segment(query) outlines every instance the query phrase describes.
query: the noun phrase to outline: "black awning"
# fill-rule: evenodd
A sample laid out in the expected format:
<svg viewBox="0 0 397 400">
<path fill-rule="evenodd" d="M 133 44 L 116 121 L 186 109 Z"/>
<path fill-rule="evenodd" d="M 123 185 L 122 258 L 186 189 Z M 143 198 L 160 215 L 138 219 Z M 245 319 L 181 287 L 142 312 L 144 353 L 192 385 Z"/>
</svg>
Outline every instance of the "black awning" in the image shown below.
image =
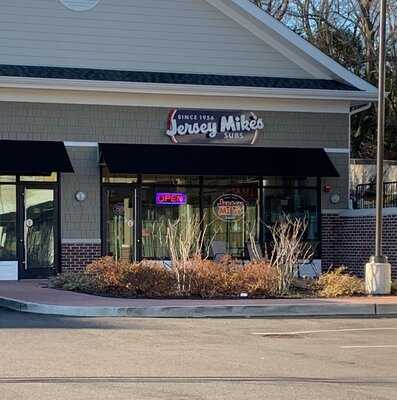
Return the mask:
<svg viewBox="0 0 397 400">
<path fill-rule="evenodd" d="M 41 141 L 0 140 L 0 173 L 25 174 L 49 174 L 53 172 L 74 172 L 65 147 L 63 142 Z"/>
<path fill-rule="evenodd" d="M 338 177 L 339 175 L 324 149 L 276 148 L 209 146 L 117 144 L 99 144 L 101 162 L 105 163 L 111 173 L 171 174 L 188 175 L 206 175 L 275 176 L 304 177 Z"/>
</svg>

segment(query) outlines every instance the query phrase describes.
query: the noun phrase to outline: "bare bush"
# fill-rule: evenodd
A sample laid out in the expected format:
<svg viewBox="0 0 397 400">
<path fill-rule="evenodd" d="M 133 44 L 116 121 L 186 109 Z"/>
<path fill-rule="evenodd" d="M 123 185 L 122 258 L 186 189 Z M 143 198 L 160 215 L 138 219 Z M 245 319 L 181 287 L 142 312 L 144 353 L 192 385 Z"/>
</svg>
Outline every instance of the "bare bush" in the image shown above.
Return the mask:
<svg viewBox="0 0 397 400">
<path fill-rule="evenodd" d="M 190 292 L 191 281 L 190 277 L 189 270 L 197 259 L 208 258 L 209 248 L 212 243 L 205 243 L 206 232 L 208 228 L 198 216 L 188 212 L 184 216 L 175 221 L 168 221 L 167 234 L 166 238 L 172 264 L 172 267 L 175 272 L 177 281 L 178 294 L 183 295 Z"/>
<path fill-rule="evenodd" d="M 267 226 L 272 236 L 273 247 L 270 259 L 270 264 L 278 270 L 278 292 L 281 296 L 287 294 L 296 275 L 300 264 L 304 264 L 312 258 L 314 253 L 311 245 L 304 240 L 305 233 L 308 227 L 308 223 L 306 218 L 296 218 L 285 215 L 273 226 Z"/>
</svg>

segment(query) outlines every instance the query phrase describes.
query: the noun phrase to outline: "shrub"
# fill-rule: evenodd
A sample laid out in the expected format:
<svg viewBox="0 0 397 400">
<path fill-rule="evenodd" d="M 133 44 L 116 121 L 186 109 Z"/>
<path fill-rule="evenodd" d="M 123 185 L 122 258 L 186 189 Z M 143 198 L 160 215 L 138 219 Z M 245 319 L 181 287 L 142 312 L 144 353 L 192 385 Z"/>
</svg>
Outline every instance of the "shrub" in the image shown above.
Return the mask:
<svg viewBox="0 0 397 400">
<path fill-rule="evenodd" d="M 121 297 L 153 297 L 195 296 L 203 298 L 234 297 L 246 292 L 249 296 L 261 296 L 272 297 L 277 295 L 278 279 L 277 269 L 262 261 L 258 261 L 242 266 L 233 261 L 230 257 L 226 257 L 219 263 L 213 261 L 196 258 L 188 261 L 186 265 L 185 278 L 185 290 L 181 293 L 175 269 L 166 268 L 154 262 L 148 261 L 133 264 L 126 262 L 116 262 L 110 256 L 95 261 L 88 266 L 85 272 L 77 273 L 64 273 L 53 279 L 51 285 L 60 289 L 103 295 Z"/>
<path fill-rule="evenodd" d="M 213 261 L 209 260 L 196 259 L 192 261 L 188 272 L 189 290 L 189 294 L 193 296 L 198 296 L 204 298 L 211 298 L 236 295 L 236 289 L 234 286 L 235 280 L 234 276 L 237 272 L 237 266 L 232 263 L 229 258 L 224 258 L 221 262 L 217 263 Z"/>
<path fill-rule="evenodd" d="M 239 293 L 245 292 L 250 296 L 256 296 L 273 297 L 280 294 L 278 291 L 279 275 L 278 270 L 265 261 L 257 261 L 248 264 L 242 268 L 240 273 L 235 276 L 236 282 L 236 286 L 239 286 Z"/>
<path fill-rule="evenodd" d="M 278 275 L 277 270 L 268 263 L 263 261 L 258 261 L 250 263 L 244 266 L 237 264 L 230 258 L 225 258 L 219 263 L 207 260 L 196 260 L 190 272 L 191 276 L 191 282 L 190 291 L 191 295 L 206 298 L 238 296 L 242 293 L 246 293 L 250 296 L 258 296 L 273 297 L 278 294 L 277 290 L 278 284 Z"/>
<path fill-rule="evenodd" d="M 174 296 L 177 291 L 175 272 L 153 262 L 145 261 L 140 263 L 132 264 L 127 268 L 124 269 L 121 280 L 121 284 L 126 288 L 128 295 L 132 296 L 155 297 L 167 297 Z"/>
<path fill-rule="evenodd" d="M 395 282 L 392 282 L 391 289 L 391 293 L 395 295 L 397 295 L 397 281 L 393 281 Z"/>
<path fill-rule="evenodd" d="M 84 272 L 72 273 L 63 273 L 53 278 L 50 282 L 51 287 L 72 291 L 76 291 L 93 294 L 120 297 L 167 297 L 174 296 L 176 292 L 176 280 L 173 271 L 151 262 L 145 261 L 133 264 L 120 261 L 116 262 L 110 257 L 104 257 L 93 262 L 88 266 Z"/>
<path fill-rule="evenodd" d="M 80 272 L 74 273 L 70 272 L 68 273 L 64 273 L 51 278 L 50 277 L 49 283 L 49 287 L 54 288 L 61 289 L 69 291 L 73 291 L 87 293 L 96 293 L 97 284 L 96 280 L 93 276 L 89 275 L 84 272 Z"/>
<path fill-rule="evenodd" d="M 365 293 L 365 286 L 363 280 L 357 277 L 350 275 L 344 267 L 339 267 L 324 274 L 319 278 L 318 283 L 318 295 L 321 297 L 328 297 L 330 298 L 342 296 L 349 296 L 363 294 Z"/>
<path fill-rule="evenodd" d="M 126 272 L 131 268 L 131 264 L 129 262 L 121 261 L 116 261 L 111 257 L 104 257 L 96 260 L 87 266 L 85 273 L 93 278 L 96 283 L 96 292 L 102 294 L 109 294 L 119 296 L 124 296 L 128 295 L 129 288 L 127 288 L 123 278 Z"/>
</svg>

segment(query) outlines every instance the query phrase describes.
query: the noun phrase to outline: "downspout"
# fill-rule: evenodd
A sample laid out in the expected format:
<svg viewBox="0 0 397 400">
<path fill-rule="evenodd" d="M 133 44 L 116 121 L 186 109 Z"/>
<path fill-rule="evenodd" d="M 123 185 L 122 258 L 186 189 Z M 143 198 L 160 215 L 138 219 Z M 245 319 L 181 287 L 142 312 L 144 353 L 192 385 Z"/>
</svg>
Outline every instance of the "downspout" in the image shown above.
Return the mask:
<svg viewBox="0 0 397 400">
<path fill-rule="evenodd" d="M 353 202 L 350 196 L 352 188 L 351 185 L 351 164 L 350 160 L 351 156 L 351 145 L 352 125 L 352 116 L 368 110 L 372 107 L 373 103 L 374 102 L 370 102 L 360 107 L 355 109 L 351 109 L 349 113 L 349 147 L 350 151 L 349 156 L 349 203 L 349 209 L 353 209 Z"/>
<path fill-rule="evenodd" d="M 373 104 L 373 102 L 371 102 L 363 106 L 356 109 L 351 110 L 349 114 L 350 114 L 350 117 L 357 114 L 368 110 Z"/>
</svg>

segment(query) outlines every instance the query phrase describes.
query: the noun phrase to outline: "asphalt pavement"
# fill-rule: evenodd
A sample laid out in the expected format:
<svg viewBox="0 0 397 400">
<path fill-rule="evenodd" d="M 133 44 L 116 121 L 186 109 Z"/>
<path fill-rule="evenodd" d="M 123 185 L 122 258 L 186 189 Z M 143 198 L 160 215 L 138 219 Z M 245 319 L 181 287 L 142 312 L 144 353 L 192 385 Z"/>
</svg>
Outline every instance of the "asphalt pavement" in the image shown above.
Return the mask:
<svg viewBox="0 0 397 400">
<path fill-rule="evenodd" d="M 397 318 L 338 319 L 144 319 L 122 318 L 76 318 L 38 315 L 0 310 L 0 342 L 2 346 L 0 361 L 0 400 L 71 400 L 134 399 L 145 400 L 214 399 L 243 400 L 247 399 L 358 400 L 395 400 L 397 391 Z"/>
</svg>

